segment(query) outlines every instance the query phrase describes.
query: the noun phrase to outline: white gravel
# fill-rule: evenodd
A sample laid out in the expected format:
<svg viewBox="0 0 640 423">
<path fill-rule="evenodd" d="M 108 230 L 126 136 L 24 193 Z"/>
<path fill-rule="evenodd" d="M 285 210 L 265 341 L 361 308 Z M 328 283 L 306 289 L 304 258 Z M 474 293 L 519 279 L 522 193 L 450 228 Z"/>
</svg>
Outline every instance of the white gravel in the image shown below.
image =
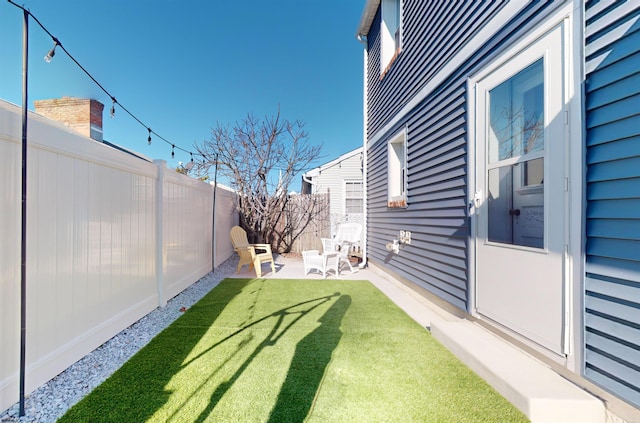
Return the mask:
<svg viewBox="0 0 640 423">
<path fill-rule="evenodd" d="M 106 379 L 155 336 L 180 316 L 182 307 L 188 308 L 199 300 L 223 279 L 235 272 L 238 258 L 234 256 L 207 275 L 170 300 L 165 307 L 154 310 L 69 367 L 63 372 L 25 398 L 25 416 L 19 417 L 19 403 L 15 404 L 0 415 L 0 422 L 32 422 L 43 423 L 54 422 L 59 418 L 72 406 L 88 394 Z"/>
</svg>

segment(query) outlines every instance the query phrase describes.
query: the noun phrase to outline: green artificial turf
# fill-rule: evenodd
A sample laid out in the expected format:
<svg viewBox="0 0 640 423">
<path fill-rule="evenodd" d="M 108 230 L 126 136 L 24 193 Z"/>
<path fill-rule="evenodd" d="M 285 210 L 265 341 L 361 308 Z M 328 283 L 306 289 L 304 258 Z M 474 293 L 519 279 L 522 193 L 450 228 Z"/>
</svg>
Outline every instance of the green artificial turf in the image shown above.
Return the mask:
<svg viewBox="0 0 640 423">
<path fill-rule="evenodd" d="M 119 370 L 64 415 L 59 422 L 332 422 L 515 422 L 527 421 L 526 417 L 437 342 L 434 338 L 367 281 L 322 280 L 226 279 L 134 356 Z"/>
</svg>

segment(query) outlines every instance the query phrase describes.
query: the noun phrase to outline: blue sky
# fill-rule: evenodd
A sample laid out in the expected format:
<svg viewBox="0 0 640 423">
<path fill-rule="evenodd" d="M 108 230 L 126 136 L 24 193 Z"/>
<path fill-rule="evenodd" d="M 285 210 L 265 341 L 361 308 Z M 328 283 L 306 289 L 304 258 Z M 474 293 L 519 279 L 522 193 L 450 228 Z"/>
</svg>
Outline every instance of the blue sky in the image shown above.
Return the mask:
<svg viewBox="0 0 640 423">
<path fill-rule="evenodd" d="M 279 106 L 283 118 L 304 120 L 312 144 L 323 144 L 323 157 L 314 165 L 320 165 L 362 145 L 363 47 L 354 36 L 365 0 L 192 1 L 186 0 L 69 0 L 58 2 L 46 0 L 15 1 L 29 10 L 109 93 L 154 131 L 183 149 L 192 150 L 193 143 L 208 139 L 212 127 L 219 123 L 232 125 L 250 112 L 260 116 L 273 115 Z M 50 64 L 42 59 L 53 44 L 52 39 L 31 19 L 29 29 L 29 108 L 33 110 L 33 101 L 66 96 L 95 98 L 105 104 L 103 119 L 104 138 L 155 159 L 165 159 L 172 168 L 190 157 L 179 151 L 171 159 L 171 147 L 159 140 L 147 145 L 147 130 L 116 106 L 115 119 L 109 116 L 111 102 L 108 96 L 59 49 Z M 0 98 L 22 105 L 22 10 L 3 0 L 0 7 Z"/>
</svg>

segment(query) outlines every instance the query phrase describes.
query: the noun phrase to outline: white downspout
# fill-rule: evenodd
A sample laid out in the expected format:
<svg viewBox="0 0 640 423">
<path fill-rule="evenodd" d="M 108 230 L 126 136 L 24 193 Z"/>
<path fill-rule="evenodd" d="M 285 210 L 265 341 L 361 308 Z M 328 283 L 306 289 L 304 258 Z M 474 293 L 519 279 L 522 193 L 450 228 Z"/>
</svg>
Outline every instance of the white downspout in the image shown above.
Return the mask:
<svg viewBox="0 0 640 423">
<path fill-rule="evenodd" d="M 367 223 L 368 219 L 368 198 L 367 177 L 368 161 L 367 138 L 367 124 L 368 120 L 367 107 L 367 103 L 368 95 L 367 91 L 368 71 L 368 53 L 366 37 L 358 34 L 357 39 L 365 45 L 363 57 L 363 72 L 364 76 L 363 83 L 363 162 L 362 166 L 363 178 L 363 189 L 364 193 L 363 198 L 363 209 L 364 213 L 363 220 L 363 235 L 362 260 L 359 267 L 363 268 L 367 266 L 367 237 L 368 227 Z"/>
</svg>

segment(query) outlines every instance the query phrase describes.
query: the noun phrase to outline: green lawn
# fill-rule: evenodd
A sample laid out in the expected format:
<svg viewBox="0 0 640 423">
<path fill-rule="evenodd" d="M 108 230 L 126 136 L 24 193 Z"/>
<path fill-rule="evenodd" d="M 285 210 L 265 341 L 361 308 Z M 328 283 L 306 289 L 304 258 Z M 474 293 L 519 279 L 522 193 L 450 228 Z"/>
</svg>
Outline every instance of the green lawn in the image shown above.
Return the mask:
<svg viewBox="0 0 640 423">
<path fill-rule="evenodd" d="M 437 342 L 434 338 L 367 281 L 320 280 L 226 279 L 128 361 L 124 366 L 64 415 L 59 422 L 205 422 L 516 422 L 527 421 L 526 417 Z"/>
</svg>

